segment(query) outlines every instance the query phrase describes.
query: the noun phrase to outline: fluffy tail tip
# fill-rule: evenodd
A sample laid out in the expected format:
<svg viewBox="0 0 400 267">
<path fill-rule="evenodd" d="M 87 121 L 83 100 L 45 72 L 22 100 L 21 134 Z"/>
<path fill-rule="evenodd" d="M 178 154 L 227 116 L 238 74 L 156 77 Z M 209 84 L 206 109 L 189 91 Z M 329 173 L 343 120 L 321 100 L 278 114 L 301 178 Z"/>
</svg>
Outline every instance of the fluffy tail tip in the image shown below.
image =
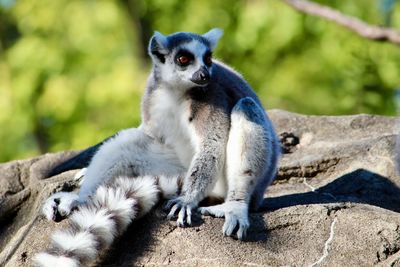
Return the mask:
<svg viewBox="0 0 400 267">
<path fill-rule="evenodd" d="M 77 259 L 70 258 L 63 256 L 59 256 L 53 255 L 46 253 L 39 253 L 38 255 L 37 253 L 33 259 L 34 266 L 41 267 L 79 267 L 80 265 Z"/>
</svg>

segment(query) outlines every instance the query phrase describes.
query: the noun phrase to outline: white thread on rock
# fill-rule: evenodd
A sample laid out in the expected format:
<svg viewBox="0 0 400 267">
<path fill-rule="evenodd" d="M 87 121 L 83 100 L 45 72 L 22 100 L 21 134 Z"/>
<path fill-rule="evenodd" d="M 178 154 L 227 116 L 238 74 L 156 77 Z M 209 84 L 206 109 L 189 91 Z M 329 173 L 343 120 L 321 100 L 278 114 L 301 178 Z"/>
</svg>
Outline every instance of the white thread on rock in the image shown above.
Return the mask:
<svg viewBox="0 0 400 267">
<path fill-rule="evenodd" d="M 310 188 L 312 192 L 315 192 L 316 188 L 312 186 L 307 182 L 307 178 L 305 177 L 304 176 L 303 183 L 303 184 Z"/>
<path fill-rule="evenodd" d="M 313 192 L 319 194 L 325 195 L 330 197 L 335 200 L 337 200 L 337 199 L 333 194 L 329 193 L 321 193 L 317 191 L 318 189 L 314 187 L 307 182 L 307 178 L 305 177 L 304 176 L 303 183 L 303 184 L 310 188 L 312 193 Z"/>
<path fill-rule="evenodd" d="M 334 227 L 337 221 L 337 218 L 334 218 L 333 222 L 331 223 L 330 230 L 330 235 L 327 241 L 325 242 L 323 254 L 318 260 L 313 263 L 309 265 L 309 267 L 313 267 L 319 264 L 324 261 L 327 256 L 329 255 L 329 251 L 330 245 L 333 240 L 334 236 Z"/>
</svg>

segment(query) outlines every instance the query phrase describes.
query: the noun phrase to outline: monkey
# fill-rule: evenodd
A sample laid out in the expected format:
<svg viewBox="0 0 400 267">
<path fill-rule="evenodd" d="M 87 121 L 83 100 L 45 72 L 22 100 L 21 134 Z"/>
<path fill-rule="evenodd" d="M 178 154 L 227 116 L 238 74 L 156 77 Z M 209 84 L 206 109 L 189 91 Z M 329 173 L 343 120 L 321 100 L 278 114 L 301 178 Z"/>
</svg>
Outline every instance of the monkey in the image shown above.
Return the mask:
<svg viewBox="0 0 400 267">
<path fill-rule="evenodd" d="M 249 210 L 257 210 L 262 203 L 266 189 L 275 178 L 280 154 L 280 145 L 272 123 L 255 92 L 240 74 L 225 64 L 213 58 L 213 53 L 223 32 L 217 27 L 202 35 L 188 32 L 179 32 L 168 35 L 155 32 L 149 41 L 148 52 L 153 63 L 141 104 L 142 122 L 139 127 L 123 130 L 100 144 L 92 147 L 57 168 L 53 174 L 64 170 L 83 167 L 79 160 L 89 163 L 85 172 L 79 192 L 58 192 L 48 198 L 43 207 L 43 212 L 47 219 L 52 220 L 69 216 L 71 228 L 57 232 L 53 235 L 51 249 L 35 256 L 34 261 L 37 266 L 81 266 L 97 260 L 101 252 L 109 248 L 116 237 L 122 234 L 130 222 L 146 214 L 162 199 L 167 199 L 168 219 L 176 218 L 178 227 L 192 226 L 192 213 L 197 211 L 204 215 L 224 217 L 223 234 L 243 240 L 249 227 Z M 221 204 L 200 207 L 199 203 L 207 197 L 224 199 Z"/>
</svg>

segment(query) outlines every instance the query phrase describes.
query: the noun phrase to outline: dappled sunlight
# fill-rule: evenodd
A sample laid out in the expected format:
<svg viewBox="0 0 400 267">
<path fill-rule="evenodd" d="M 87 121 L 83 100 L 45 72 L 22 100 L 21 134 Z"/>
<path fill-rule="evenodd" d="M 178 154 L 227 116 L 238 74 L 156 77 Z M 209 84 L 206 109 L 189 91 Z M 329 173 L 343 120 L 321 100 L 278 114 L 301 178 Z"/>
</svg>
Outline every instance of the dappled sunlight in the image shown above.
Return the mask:
<svg viewBox="0 0 400 267">
<path fill-rule="evenodd" d="M 259 95 L 266 108 L 277 108 L 305 114 L 345 114 L 368 113 L 387 115 L 396 115 L 395 92 L 399 86 L 400 50 L 392 44 L 369 41 L 333 23 L 300 13 L 281 1 L 176 1 L 102 1 L 0 0 L 0 128 L 0 137 L 3 141 L 0 157 L 0 161 L 28 157 L 50 151 L 77 149 L 89 146 L 122 129 L 140 125 L 140 99 L 151 67 L 147 51 L 148 40 L 155 30 L 167 34 L 178 31 L 190 31 L 203 33 L 214 27 L 224 28 L 224 33 L 215 53 L 215 57 L 224 61 L 244 75 Z M 392 1 L 325 1 L 317 1 L 332 7 L 348 15 L 357 17 L 368 23 L 396 28 L 400 27 L 399 6 Z"/>
</svg>

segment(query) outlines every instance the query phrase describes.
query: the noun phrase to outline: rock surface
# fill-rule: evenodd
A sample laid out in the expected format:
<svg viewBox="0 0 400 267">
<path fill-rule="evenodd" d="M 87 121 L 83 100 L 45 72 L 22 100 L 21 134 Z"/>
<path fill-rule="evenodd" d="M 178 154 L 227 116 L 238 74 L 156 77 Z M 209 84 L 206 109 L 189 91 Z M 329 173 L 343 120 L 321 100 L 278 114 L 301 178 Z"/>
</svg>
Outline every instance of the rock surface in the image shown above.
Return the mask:
<svg viewBox="0 0 400 267">
<path fill-rule="evenodd" d="M 281 161 L 278 178 L 267 193 L 263 210 L 251 215 L 251 228 L 247 241 L 243 242 L 222 236 L 223 219 L 204 217 L 196 226 L 189 228 L 177 228 L 174 222 L 167 221 L 161 209 L 157 209 L 150 215 L 134 223 L 97 266 L 325 266 L 400 266 L 400 177 L 396 171 L 395 148 L 400 126 L 400 118 L 364 115 L 334 117 L 320 116 L 306 116 L 275 110 L 269 113 L 282 139 L 285 153 Z M 70 180 L 76 171 L 70 171 L 45 179 L 45 175 L 52 167 L 70 157 L 77 152 L 65 152 L 56 154 L 47 154 L 37 158 L 0 164 L 0 265 L 9 267 L 30 266 L 31 256 L 48 246 L 51 233 L 67 224 L 66 220 L 60 223 L 48 222 L 40 214 L 41 203 L 53 192 L 61 190 L 72 190 L 76 185 Z"/>
</svg>

